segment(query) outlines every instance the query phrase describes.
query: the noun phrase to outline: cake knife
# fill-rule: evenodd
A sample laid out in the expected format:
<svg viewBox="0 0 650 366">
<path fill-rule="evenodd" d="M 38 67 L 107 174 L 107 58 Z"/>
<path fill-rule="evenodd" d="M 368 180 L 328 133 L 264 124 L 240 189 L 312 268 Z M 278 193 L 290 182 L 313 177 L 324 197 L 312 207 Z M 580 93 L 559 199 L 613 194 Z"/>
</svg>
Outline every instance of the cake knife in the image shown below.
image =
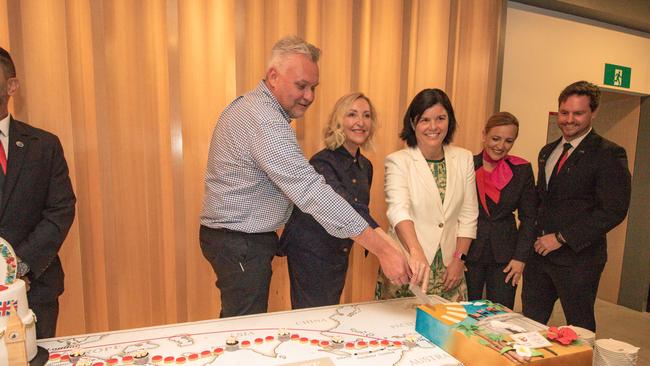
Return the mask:
<svg viewBox="0 0 650 366">
<path fill-rule="evenodd" d="M 409 289 L 414 293 L 416 297 L 422 304 L 429 305 L 433 305 L 435 304 L 432 299 L 423 292 L 422 291 L 421 287 L 415 284 L 411 283 L 409 285 Z"/>
</svg>

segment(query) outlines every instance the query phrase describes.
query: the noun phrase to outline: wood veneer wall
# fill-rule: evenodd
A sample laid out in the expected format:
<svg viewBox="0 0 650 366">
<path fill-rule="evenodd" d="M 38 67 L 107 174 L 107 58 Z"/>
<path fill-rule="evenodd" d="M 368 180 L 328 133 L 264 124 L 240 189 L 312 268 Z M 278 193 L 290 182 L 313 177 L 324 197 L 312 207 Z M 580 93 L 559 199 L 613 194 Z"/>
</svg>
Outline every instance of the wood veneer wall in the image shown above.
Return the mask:
<svg viewBox="0 0 650 366">
<path fill-rule="evenodd" d="M 63 143 L 78 201 L 78 215 L 61 253 L 66 273 L 66 293 L 62 296 L 58 335 L 86 333 L 218 317 L 219 303 L 213 272 L 199 251 L 198 222 L 203 192 L 203 178 L 211 133 L 220 112 L 234 97 L 256 85 L 264 74 L 268 50 L 281 35 L 297 34 L 322 47 L 321 80 L 316 101 L 303 120 L 294 123 L 300 143 L 308 157 L 323 147 L 321 132 L 334 101 L 345 93 L 359 89 L 370 97 L 378 109 L 380 126 L 374 151 L 367 152 L 375 166 L 371 211 L 384 227 L 383 157 L 403 146 L 397 135 L 401 127 L 401 117 L 410 99 L 423 87 L 447 88 L 462 125 L 454 143 L 478 151 L 482 122 L 494 111 L 500 26 L 506 4 L 501 0 L 477 1 L 309 0 L 218 0 L 210 1 L 154 0 L 128 1 L 1 0 L 0 5 L 0 44 L 13 54 L 22 86 L 11 111 L 18 118 L 56 133 Z M 358 248 L 354 249 L 343 302 L 369 300 L 373 296 L 377 262 Z M 276 258 L 269 310 L 289 309 L 286 260 Z"/>
</svg>

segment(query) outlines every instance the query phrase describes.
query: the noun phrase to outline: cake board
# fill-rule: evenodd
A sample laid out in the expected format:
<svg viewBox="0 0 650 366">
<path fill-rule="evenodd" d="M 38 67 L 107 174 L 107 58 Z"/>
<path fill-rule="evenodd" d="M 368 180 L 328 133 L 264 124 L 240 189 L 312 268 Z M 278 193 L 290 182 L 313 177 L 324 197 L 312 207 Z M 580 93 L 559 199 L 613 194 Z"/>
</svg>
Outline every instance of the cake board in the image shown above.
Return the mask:
<svg viewBox="0 0 650 366">
<path fill-rule="evenodd" d="M 29 366 L 41 366 L 45 365 L 48 361 L 49 357 L 49 353 L 48 350 L 40 346 L 37 346 L 37 353 L 35 357 L 29 362 Z"/>
</svg>

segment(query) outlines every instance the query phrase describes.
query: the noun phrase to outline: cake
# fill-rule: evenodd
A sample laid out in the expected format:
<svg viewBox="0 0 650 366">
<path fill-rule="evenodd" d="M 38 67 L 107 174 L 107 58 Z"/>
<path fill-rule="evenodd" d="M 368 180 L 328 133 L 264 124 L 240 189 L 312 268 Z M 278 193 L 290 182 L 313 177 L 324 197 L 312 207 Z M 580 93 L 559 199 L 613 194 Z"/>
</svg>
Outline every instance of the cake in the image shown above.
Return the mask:
<svg viewBox="0 0 650 366">
<path fill-rule="evenodd" d="M 422 305 L 417 308 L 416 323 L 416 331 L 466 365 L 505 366 L 516 365 L 522 363 L 533 362 L 537 365 L 590 365 L 592 355 L 591 348 L 578 343 L 568 346 L 549 341 L 546 337 L 547 327 L 510 310 L 503 306 L 486 300 L 472 302 L 452 302 L 429 305 Z"/>
<path fill-rule="evenodd" d="M 16 278 L 17 259 L 10 244 L 4 239 L 0 237 L 0 345 L 0 366 L 27 364 L 27 360 L 31 360 L 37 355 L 36 332 L 35 325 L 36 319 L 34 313 L 29 309 L 27 299 L 27 289 L 24 281 Z"/>
</svg>

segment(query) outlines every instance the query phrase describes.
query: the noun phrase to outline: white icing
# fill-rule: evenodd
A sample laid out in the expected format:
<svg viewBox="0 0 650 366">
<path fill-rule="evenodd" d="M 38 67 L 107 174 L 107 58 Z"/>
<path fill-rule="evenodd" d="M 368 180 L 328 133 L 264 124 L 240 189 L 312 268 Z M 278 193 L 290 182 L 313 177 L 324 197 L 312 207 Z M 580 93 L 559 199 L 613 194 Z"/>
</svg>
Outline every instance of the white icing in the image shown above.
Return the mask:
<svg viewBox="0 0 650 366">
<path fill-rule="evenodd" d="M 27 298 L 25 281 L 16 278 L 16 257 L 10 244 L 2 238 L 0 238 L 0 285 L 4 286 L 0 293 L 0 332 L 2 335 L 0 342 L 0 366 L 8 366 L 8 358 L 6 344 L 6 340 L 9 335 L 6 331 L 7 324 L 10 318 L 9 314 L 14 313 L 16 309 L 13 304 L 17 303 L 18 316 L 25 327 L 25 343 L 28 360 L 32 360 L 37 354 L 35 315 L 29 308 Z"/>
</svg>

